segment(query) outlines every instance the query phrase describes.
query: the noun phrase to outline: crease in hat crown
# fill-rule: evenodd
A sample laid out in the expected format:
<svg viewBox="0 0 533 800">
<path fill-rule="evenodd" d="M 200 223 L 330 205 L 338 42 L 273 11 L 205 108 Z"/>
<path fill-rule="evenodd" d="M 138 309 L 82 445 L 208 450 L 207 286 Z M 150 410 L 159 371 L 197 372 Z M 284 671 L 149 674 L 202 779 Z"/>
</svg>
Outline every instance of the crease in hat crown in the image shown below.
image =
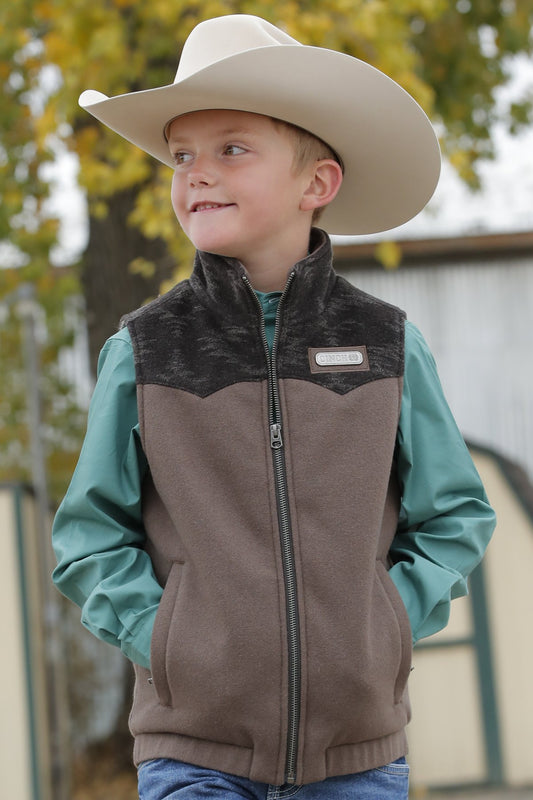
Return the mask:
<svg viewBox="0 0 533 800">
<path fill-rule="evenodd" d="M 324 210 L 320 225 L 331 234 L 368 234 L 395 228 L 418 214 L 433 195 L 440 174 L 440 152 L 436 135 L 427 116 L 417 102 L 392 79 L 366 62 L 338 51 L 303 44 L 269 22 L 253 15 L 231 14 L 201 22 L 192 30 L 183 46 L 174 82 L 163 86 L 109 97 L 99 91 L 87 90 L 80 95 L 79 104 L 101 122 L 169 167 L 174 167 L 164 132 L 169 121 L 184 114 L 207 109 L 228 109 L 266 115 L 283 120 L 306 130 L 324 141 L 339 155 L 345 168 L 344 180 L 337 196 Z"/>
<path fill-rule="evenodd" d="M 245 51 L 274 46 L 303 46 L 301 43 L 267 21 L 253 15 L 239 14 L 207 20 L 198 24 L 192 31 L 184 44 L 174 83 L 184 80 L 212 64 Z"/>
</svg>

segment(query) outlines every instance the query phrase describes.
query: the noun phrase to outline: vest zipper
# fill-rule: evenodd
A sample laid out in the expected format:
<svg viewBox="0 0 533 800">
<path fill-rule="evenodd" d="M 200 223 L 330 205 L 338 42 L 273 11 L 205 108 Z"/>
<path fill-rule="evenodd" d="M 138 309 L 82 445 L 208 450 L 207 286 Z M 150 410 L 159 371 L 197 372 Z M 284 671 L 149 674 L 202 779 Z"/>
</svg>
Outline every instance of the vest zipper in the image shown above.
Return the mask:
<svg viewBox="0 0 533 800">
<path fill-rule="evenodd" d="M 285 783 L 295 784 L 300 720 L 301 688 L 301 654 L 299 617 L 296 572 L 288 494 L 282 420 L 277 371 L 277 351 L 280 323 L 280 311 L 295 274 L 291 271 L 279 302 L 276 317 L 273 345 L 271 355 L 266 336 L 264 316 L 262 307 L 247 277 L 243 275 L 243 280 L 251 293 L 259 309 L 261 318 L 261 332 L 268 370 L 269 410 L 269 425 L 275 483 L 286 605 L 287 636 L 288 646 L 288 721 L 285 774 Z"/>
</svg>

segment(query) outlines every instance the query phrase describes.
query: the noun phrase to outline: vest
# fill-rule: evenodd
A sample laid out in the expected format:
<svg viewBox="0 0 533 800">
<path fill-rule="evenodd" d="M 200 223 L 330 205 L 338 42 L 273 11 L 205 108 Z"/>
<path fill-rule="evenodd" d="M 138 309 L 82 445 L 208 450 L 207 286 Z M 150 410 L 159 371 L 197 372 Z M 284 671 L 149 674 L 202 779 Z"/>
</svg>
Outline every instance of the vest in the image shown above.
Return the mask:
<svg viewBox="0 0 533 800">
<path fill-rule="evenodd" d="M 134 347 L 140 431 L 150 470 L 142 491 L 147 550 L 164 591 L 152 636 L 151 671 L 136 666 L 136 685 L 130 722 L 136 763 L 159 757 L 173 758 L 275 785 L 309 783 L 384 765 L 406 754 L 405 727 L 410 717 L 407 684 L 412 655 L 411 632 L 406 609 L 388 573 L 388 552 L 397 527 L 400 500 L 394 458 L 402 391 L 404 352 L 404 312 L 358 290 L 333 272 L 329 239 L 320 231 L 313 231 L 313 252 L 292 269 L 279 305 L 272 355 L 266 343 L 261 309 L 244 268 L 238 261 L 198 252 L 191 278 L 125 319 Z"/>
</svg>

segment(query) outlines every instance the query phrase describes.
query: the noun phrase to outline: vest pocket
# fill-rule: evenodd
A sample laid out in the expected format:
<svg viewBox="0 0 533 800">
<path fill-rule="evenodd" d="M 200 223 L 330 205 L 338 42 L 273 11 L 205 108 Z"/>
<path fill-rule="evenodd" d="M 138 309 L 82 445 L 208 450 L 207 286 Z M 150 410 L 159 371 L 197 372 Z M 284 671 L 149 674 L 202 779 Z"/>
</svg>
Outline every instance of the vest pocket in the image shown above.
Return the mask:
<svg viewBox="0 0 533 800">
<path fill-rule="evenodd" d="M 394 699 L 395 703 L 401 702 L 411 669 L 412 655 L 412 631 L 406 608 L 400 595 L 382 562 L 377 561 L 377 576 L 390 604 L 391 609 L 396 619 L 399 631 L 400 645 L 400 660 L 398 672 L 394 688 Z"/>
<path fill-rule="evenodd" d="M 166 666 L 166 658 L 170 627 L 174 615 L 184 566 L 182 562 L 174 562 L 171 567 L 156 616 L 151 643 L 151 663 L 153 683 L 160 703 L 165 706 L 171 706 L 171 695 Z"/>
</svg>

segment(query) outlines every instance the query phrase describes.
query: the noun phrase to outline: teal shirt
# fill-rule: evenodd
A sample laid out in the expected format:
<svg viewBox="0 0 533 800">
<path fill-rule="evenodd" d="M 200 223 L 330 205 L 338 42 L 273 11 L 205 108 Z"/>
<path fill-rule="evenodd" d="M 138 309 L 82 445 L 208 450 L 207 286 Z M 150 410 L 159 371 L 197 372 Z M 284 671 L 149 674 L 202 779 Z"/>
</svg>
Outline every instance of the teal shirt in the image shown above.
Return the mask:
<svg viewBox="0 0 533 800">
<path fill-rule="evenodd" d="M 130 660 L 150 669 L 150 641 L 162 590 L 154 574 L 150 559 L 143 548 L 145 539 L 141 507 L 141 486 L 148 467 L 140 442 L 133 351 L 127 328 L 107 340 L 99 359 L 99 376 L 90 407 L 87 433 L 72 481 L 55 519 L 52 539 L 58 562 L 53 577 L 58 589 L 81 607 L 83 624 L 98 637 L 119 647 Z M 442 392 L 434 361 L 420 332 L 410 323 L 406 323 L 406 354 L 402 403 L 397 438 L 397 457 L 402 496 L 399 526 L 390 552 L 394 564 L 389 572 L 407 608 L 415 642 L 443 628 L 448 620 L 451 599 L 467 594 L 466 578 L 479 561 L 492 534 L 495 518 L 476 470 Z M 257 293 L 265 314 L 267 339 L 271 347 L 279 293 Z"/>
<path fill-rule="evenodd" d="M 278 305 L 282 294 L 282 292 L 278 292 L 264 293 L 256 290 L 256 294 L 261 304 L 265 326 L 265 332 L 270 350 L 272 350 L 275 328 L 275 324 Z"/>
</svg>

